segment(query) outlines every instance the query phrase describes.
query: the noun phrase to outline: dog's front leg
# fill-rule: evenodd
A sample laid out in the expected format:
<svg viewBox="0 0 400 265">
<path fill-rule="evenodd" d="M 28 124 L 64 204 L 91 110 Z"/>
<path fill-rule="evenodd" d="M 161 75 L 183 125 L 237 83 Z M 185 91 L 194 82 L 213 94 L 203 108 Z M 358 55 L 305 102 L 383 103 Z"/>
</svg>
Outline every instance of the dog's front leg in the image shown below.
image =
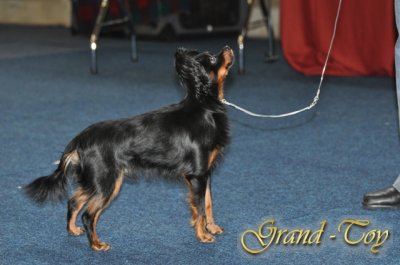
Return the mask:
<svg viewBox="0 0 400 265">
<path fill-rule="evenodd" d="M 205 194 L 205 209 L 206 223 L 206 227 L 207 231 L 211 233 L 213 235 L 221 234 L 225 231 L 221 227 L 215 224 L 213 214 L 213 206 L 211 190 L 211 176 L 209 175 L 207 179 L 207 184 Z"/>
<path fill-rule="evenodd" d="M 204 243 L 210 243 L 215 241 L 215 238 L 206 230 L 205 209 L 204 207 L 205 203 L 205 198 L 207 183 L 207 176 L 189 176 L 186 177 L 188 185 L 189 190 L 188 201 L 191 209 L 192 217 L 191 222 L 196 234 L 197 239 Z"/>
</svg>

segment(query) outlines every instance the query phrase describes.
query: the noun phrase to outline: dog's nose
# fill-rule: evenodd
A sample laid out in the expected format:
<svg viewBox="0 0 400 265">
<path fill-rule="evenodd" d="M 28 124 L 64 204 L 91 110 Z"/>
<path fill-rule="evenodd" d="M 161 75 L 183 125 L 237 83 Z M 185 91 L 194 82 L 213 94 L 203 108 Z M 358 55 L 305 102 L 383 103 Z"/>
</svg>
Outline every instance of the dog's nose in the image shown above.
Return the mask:
<svg viewBox="0 0 400 265">
<path fill-rule="evenodd" d="M 226 45 L 223 49 L 224 51 L 228 51 L 233 50 L 228 46 Z"/>
<path fill-rule="evenodd" d="M 234 56 L 234 53 L 232 49 L 231 47 L 230 49 L 230 47 L 226 45 L 227 46 L 223 47 L 222 52 L 220 53 L 225 54 L 231 57 L 232 60 Z"/>
</svg>

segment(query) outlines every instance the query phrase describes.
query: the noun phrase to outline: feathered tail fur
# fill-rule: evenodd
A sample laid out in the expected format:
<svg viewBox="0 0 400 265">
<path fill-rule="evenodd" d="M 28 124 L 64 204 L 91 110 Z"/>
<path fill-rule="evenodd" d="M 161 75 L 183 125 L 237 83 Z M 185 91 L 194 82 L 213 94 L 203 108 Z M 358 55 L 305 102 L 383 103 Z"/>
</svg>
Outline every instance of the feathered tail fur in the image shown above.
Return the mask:
<svg viewBox="0 0 400 265">
<path fill-rule="evenodd" d="M 67 180 L 65 175 L 63 171 L 58 167 L 57 170 L 52 174 L 48 176 L 45 176 L 38 178 L 31 183 L 25 187 L 25 192 L 31 199 L 37 203 L 43 203 L 46 201 L 60 201 L 66 197 L 67 193 Z"/>
<path fill-rule="evenodd" d="M 78 163 L 79 157 L 76 151 L 64 154 L 56 170 L 51 175 L 47 176 L 40 177 L 35 180 L 24 188 L 27 195 L 34 201 L 38 203 L 43 203 L 47 201 L 60 201 L 66 197 L 68 193 L 67 189 L 68 185 L 67 180 L 69 175 L 72 175 L 68 168 L 71 163 L 74 164 Z"/>
</svg>

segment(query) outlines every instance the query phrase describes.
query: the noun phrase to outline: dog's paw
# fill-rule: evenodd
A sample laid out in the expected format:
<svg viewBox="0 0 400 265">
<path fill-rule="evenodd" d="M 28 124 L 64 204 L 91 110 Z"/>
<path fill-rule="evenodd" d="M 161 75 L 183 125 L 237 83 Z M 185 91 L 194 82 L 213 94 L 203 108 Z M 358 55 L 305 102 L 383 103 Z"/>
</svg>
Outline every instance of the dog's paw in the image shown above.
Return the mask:
<svg viewBox="0 0 400 265">
<path fill-rule="evenodd" d="M 74 229 L 70 228 L 69 230 L 68 228 L 68 233 L 73 236 L 79 236 L 84 234 L 85 233 L 85 229 L 80 227 L 75 227 Z"/>
<path fill-rule="evenodd" d="M 210 234 L 208 233 L 204 233 L 201 235 L 197 235 L 198 240 L 203 243 L 211 243 L 215 242 L 215 238 Z"/>
<path fill-rule="evenodd" d="M 207 224 L 206 227 L 207 231 L 213 235 L 218 235 L 223 233 L 224 231 L 224 229 L 217 225 L 213 223 L 209 223 L 211 224 Z"/>
<path fill-rule="evenodd" d="M 109 244 L 104 242 L 102 242 L 98 241 L 100 242 L 95 242 L 91 244 L 91 248 L 96 251 L 101 251 L 105 252 L 111 249 L 113 247 Z"/>
</svg>

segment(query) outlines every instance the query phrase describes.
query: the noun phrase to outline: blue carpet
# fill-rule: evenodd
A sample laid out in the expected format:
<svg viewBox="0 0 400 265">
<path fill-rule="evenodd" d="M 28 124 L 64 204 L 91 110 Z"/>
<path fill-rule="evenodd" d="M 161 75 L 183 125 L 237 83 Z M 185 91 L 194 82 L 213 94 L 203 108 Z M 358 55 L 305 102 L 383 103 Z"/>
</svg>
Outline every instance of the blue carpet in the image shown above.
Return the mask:
<svg viewBox="0 0 400 265">
<path fill-rule="evenodd" d="M 214 203 L 216 220 L 226 231 L 214 244 L 202 244 L 197 241 L 189 224 L 189 210 L 186 204 L 186 189 L 182 183 L 140 181 L 136 183 L 125 183 L 119 196 L 101 217 L 98 226 L 99 237 L 112 245 L 113 249 L 106 253 L 97 253 L 90 250 L 86 237 L 70 237 L 66 231 L 66 203 L 37 206 L 27 199 L 20 188 L 38 176 L 52 172 L 54 165 L 67 142 L 77 133 L 90 124 L 97 121 L 131 116 L 179 101 L 185 93 L 177 83 L 173 66 L 173 54 L 178 46 L 218 51 L 225 44 L 235 47 L 235 38 L 175 42 L 169 43 L 139 42 L 139 63 L 129 63 L 129 44 L 127 40 L 105 40 L 99 51 L 99 76 L 89 75 L 89 54 L 87 50 L 87 40 L 81 37 L 69 37 L 67 31 L 62 29 L 5 27 L 1 28 L 15 33 L 10 42 L 2 42 L 0 56 L 0 264 L 273 264 L 398 264 L 399 242 L 399 211 L 367 211 L 361 207 L 362 195 L 366 192 L 390 185 L 400 171 L 399 139 L 393 79 L 381 77 L 326 78 L 317 108 L 298 116 L 277 120 L 252 118 L 233 109 L 229 110 L 232 135 L 232 142 L 213 178 Z M 291 69 L 282 57 L 276 64 L 265 64 L 262 59 L 267 43 L 262 40 L 249 40 L 247 48 L 247 73 L 243 76 L 237 75 L 235 68 L 228 77 L 225 94 L 228 100 L 261 113 L 278 113 L 295 110 L 307 104 L 312 100 L 319 78 L 302 76 Z M 267 219 L 274 219 L 278 228 L 317 230 L 324 219 L 328 222 L 320 246 L 294 246 L 274 245 L 260 255 L 252 256 L 244 251 L 240 242 L 241 236 L 246 229 L 257 230 L 259 225 Z M 361 243 L 353 247 L 343 242 L 343 233 L 337 233 L 338 224 L 345 219 L 366 219 L 372 222 L 366 229 L 355 228 L 350 237 L 355 239 L 373 229 L 389 229 L 390 237 L 377 254 L 372 254 L 369 247 Z M 329 238 L 330 234 L 337 234 L 336 241 Z"/>
</svg>

